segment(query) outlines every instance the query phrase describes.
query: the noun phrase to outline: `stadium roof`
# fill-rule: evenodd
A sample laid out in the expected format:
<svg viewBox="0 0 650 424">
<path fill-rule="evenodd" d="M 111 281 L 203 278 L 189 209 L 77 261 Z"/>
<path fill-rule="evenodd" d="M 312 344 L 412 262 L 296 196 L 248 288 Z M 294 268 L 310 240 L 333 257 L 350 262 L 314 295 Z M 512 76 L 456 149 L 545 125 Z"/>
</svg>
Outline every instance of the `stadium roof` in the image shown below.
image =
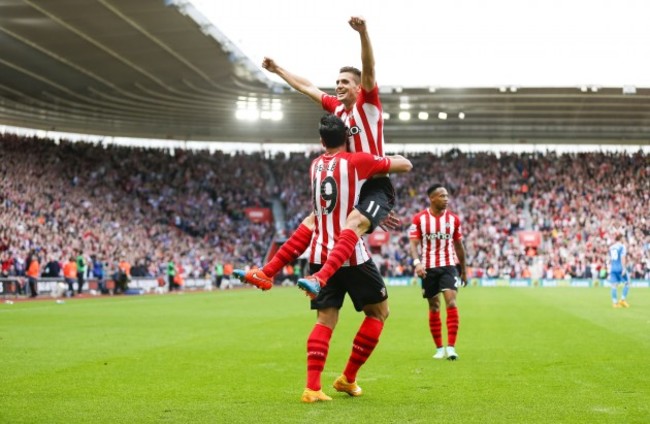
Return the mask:
<svg viewBox="0 0 650 424">
<path fill-rule="evenodd" d="M 229 39 L 190 5 L 168 0 L 0 0 L 0 124 L 54 131 L 163 139 L 257 143 L 311 143 L 317 138 L 316 124 L 321 112 L 305 97 L 270 79 L 232 44 Z M 555 88 L 509 87 L 446 88 L 410 87 L 381 87 L 384 109 L 390 116 L 385 125 L 386 140 L 392 143 L 424 143 L 613 144 L 650 145 L 650 89 L 630 87 L 569 87 Z M 240 120 L 236 116 L 237 108 L 272 118 L 281 111 L 283 119 Z M 411 118 L 407 122 L 398 118 L 399 112 L 410 112 Z"/>
</svg>

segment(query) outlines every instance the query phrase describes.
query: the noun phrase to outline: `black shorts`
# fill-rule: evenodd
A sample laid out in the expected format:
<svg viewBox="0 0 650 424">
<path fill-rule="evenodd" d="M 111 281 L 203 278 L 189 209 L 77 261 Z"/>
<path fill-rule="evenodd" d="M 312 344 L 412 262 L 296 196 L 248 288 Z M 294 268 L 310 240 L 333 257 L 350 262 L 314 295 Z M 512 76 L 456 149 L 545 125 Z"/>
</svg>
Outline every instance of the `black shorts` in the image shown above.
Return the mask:
<svg viewBox="0 0 650 424">
<path fill-rule="evenodd" d="M 362 311 L 364 306 L 379 303 L 388 298 L 386 287 L 384 281 L 379 272 L 376 266 L 372 260 L 369 260 L 361 265 L 355 266 L 341 267 L 329 280 L 326 286 L 324 286 L 317 297 L 311 301 L 311 309 L 318 310 L 333 307 L 339 309 L 342 307 L 346 292 L 350 297 L 356 311 Z M 310 273 L 314 275 L 322 266 L 322 265 L 310 264 Z"/>
<path fill-rule="evenodd" d="M 386 176 L 369 179 L 363 185 L 360 191 L 359 200 L 355 208 L 370 221 L 371 225 L 367 233 L 373 232 L 378 225 L 386 218 L 395 205 L 395 192 L 390 178 Z"/>
<path fill-rule="evenodd" d="M 426 275 L 422 281 L 422 290 L 423 298 L 431 298 L 443 291 L 450 290 L 457 291 L 461 284 L 461 282 L 458 271 L 456 266 L 444 266 L 440 267 L 430 268 L 426 269 Z"/>
</svg>

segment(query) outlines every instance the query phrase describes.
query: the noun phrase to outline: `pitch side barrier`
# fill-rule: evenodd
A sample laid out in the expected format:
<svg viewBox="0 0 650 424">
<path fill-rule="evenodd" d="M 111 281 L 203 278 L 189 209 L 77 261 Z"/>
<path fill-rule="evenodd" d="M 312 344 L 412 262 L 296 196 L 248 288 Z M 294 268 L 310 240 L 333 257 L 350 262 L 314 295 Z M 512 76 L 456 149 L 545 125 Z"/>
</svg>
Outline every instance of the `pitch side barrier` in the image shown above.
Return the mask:
<svg viewBox="0 0 650 424">
<path fill-rule="evenodd" d="M 0 294 L 4 297 L 23 295 L 31 295 L 27 277 L 21 276 L 11 276 L 9 277 L 0 277 Z M 39 278 L 38 280 L 37 289 L 39 294 L 43 293 L 46 294 L 56 293 L 59 291 L 58 284 L 65 284 L 66 290 L 68 286 L 65 283 L 63 277 L 56 277 L 54 278 Z M 89 289 L 90 280 L 86 280 L 86 288 Z M 78 288 L 76 281 L 74 284 L 75 292 Z M 95 286 L 97 285 L 96 280 L 93 280 Z"/>
<path fill-rule="evenodd" d="M 581 287 L 585 288 L 596 287 L 610 287 L 609 281 L 596 279 L 530 279 L 522 278 L 516 279 L 494 278 L 473 278 L 468 281 L 468 286 L 481 287 Z M 384 279 L 388 286 L 401 286 L 420 285 L 422 279 L 411 277 L 388 277 Z M 650 279 L 632 279 L 630 282 L 630 287 L 637 288 L 650 288 Z"/>
<path fill-rule="evenodd" d="M 160 291 L 159 288 L 168 288 L 168 281 L 167 277 L 147 278 L 133 277 L 128 285 L 129 289 L 141 289 L 146 293 Z M 215 289 L 213 278 L 184 278 L 181 288 L 183 290 L 204 290 L 209 291 Z M 238 279 L 233 277 L 229 279 L 224 277 L 222 281 L 221 288 L 226 289 L 243 286 L 243 283 Z"/>
<path fill-rule="evenodd" d="M 129 294 L 141 294 L 164 291 L 167 286 L 167 278 L 161 277 L 133 277 L 128 284 L 128 289 L 134 291 Z M 13 296 L 16 297 L 21 294 L 30 295 L 26 277 L 2 277 L 0 280 L 0 296 L 5 298 Z M 63 277 L 58 277 L 54 278 L 38 278 L 38 295 L 60 295 L 62 291 L 67 290 L 68 286 Z M 183 281 L 182 289 L 187 290 L 213 290 L 213 281 L 208 278 L 188 278 Z M 98 280 L 95 278 L 88 278 L 84 285 L 83 293 L 100 294 Z M 222 281 L 222 288 L 230 288 L 243 285 L 237 278 Z M 115 283 L 111 278 L 105 281 L 106 288 L 110 293 L 114 293 Z M 79 290 L 76 280 L 73 286 L 76 293 Z"/>
</svg>

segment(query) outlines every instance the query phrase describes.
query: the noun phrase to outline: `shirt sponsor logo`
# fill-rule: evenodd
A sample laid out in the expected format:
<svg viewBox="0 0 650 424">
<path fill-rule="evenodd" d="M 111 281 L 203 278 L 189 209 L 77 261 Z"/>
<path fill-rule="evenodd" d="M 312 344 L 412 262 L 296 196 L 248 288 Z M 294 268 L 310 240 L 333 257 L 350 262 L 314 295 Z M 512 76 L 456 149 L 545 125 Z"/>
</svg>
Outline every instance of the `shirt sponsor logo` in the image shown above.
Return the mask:
<svg viewBox="0 0 650 424">
<path fill-rule="evenodd" d="M 429 233 L 424 235 L 424 239 L 431 240 L 449 240 L 452 238 L 452 234 L 442 233 L 438 232 L 440 233 Z"/>
</svg>

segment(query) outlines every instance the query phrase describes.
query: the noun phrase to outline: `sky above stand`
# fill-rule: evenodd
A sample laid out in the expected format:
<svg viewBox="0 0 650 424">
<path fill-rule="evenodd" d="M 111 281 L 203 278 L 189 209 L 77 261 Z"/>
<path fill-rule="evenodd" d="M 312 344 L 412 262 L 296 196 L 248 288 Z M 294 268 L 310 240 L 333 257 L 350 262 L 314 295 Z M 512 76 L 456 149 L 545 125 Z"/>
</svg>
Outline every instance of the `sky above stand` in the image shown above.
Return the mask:
<svg viewBox="0 0 650 424">
<path fill-rule="evenodd" d="M 258 66 L 265 55 L 272 57 L 281 65 L 323 87 L 333 87 L 339 68 L 344 65 L 360 66 L 359 36 L 348 25 L 349 16 L 365 16 L 375 52 L 377 81 L 382 86 L 423 87 L 562 87 L 575 86 L 620 87 L 627 85 L 650 88 L 650 0 L 526 0 L 459 0 L 449 1 L 401 0 L 396 2 L 360 0 L 238 0 L 232 1 L 192 0 L 196 7 L 207 17 Z M 272 80 L 281 81 L 276 76 L 268 74 Z"/>
</svg>

